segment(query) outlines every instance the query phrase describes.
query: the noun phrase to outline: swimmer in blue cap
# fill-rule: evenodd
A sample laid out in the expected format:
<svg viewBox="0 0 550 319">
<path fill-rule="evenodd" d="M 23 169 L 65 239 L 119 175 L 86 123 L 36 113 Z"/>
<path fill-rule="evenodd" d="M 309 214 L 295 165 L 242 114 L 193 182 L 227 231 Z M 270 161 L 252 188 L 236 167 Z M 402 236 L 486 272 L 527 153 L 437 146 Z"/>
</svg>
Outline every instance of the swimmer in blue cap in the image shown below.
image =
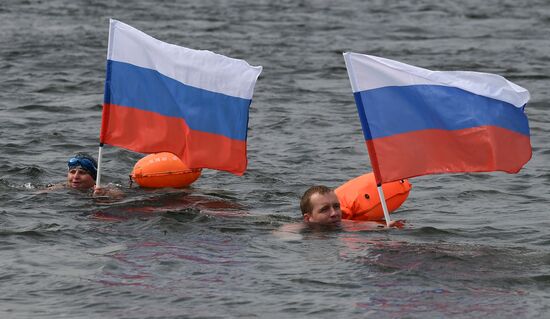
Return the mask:
<svg viewBox="0 0 550 319">
<path fill-rule="evenodd" d="M 68 187 L 81 190 L 86 190 L 94 188 L 97 175 L 97 163 L 94 158 L 89 155 L 85 153 L 77 153 L 74 157 L 70 158 L 68 162 L 67 185 Z"/>
<path fill-rule="evenodd" d="M 96 187 L 97 171 L 97 162 L 93 157 L 86 153 L 78 153 L 68 160 L 67 187 L 84 191 L 93 190 L 93 196 L 95 197 L 122 198 L 124 194 L 120 189 L 110 184 L 104 185 L 100 188 Z"/>
<path fill-rule="evenodd" d="M 100 188 L 96 186 L 97 170 L 97 162 L 93 157 L 86 153 L 78 153 L 70 158 L 67 163 L 68 167 L 66 183 L 50 184 L 47 187 L 48 190 L 54 190 L 66 188 L 70 188 L 82 191 L 92 191 L 92 196 L 96 198 L 106 197 L 113 199 L 119 199 L 124 197 L 124 193 L 115 185 L 109 184 L 104 185 Z"/>
</svg>

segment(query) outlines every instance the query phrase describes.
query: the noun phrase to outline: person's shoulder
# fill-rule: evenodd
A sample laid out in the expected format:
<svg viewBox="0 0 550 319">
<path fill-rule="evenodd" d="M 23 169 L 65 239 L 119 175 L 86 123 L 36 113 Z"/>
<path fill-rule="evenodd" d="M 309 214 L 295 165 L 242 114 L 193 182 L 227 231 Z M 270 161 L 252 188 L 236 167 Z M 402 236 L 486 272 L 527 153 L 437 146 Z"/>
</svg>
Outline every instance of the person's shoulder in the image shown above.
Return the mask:
<svg viewBox="0 0 550 319">
<path fill-rule="evenodd" d="M 43 190 L 55 190 L 66 189 L 67 187 L 66 183 L 61 182 L 59 183 L 51 183 L 47 185 L 46 186 Z"/>
<path fill-rule="evenodd" d="M 50 183 L 44 186 L 44 185 L 37 186 L 35 189 L 36 193 L 39 194 L 53 192 L 60 190 L 63 190 L 68 188 L 66 184 L 66 183 L 61 182 L 59 183 Z"/>
<path fill-rule="evenodd" d="M 302 234 L 301 234 L 305 227 L 304 222 L 299 222 L 301 223 L 293 223 L 285 224 L 281 226 L 277 229 L 273 231 L 273 235 L 274 235 L 280 239 L 287 241 L 300 240 L 303 238 Z"/>
</svg>

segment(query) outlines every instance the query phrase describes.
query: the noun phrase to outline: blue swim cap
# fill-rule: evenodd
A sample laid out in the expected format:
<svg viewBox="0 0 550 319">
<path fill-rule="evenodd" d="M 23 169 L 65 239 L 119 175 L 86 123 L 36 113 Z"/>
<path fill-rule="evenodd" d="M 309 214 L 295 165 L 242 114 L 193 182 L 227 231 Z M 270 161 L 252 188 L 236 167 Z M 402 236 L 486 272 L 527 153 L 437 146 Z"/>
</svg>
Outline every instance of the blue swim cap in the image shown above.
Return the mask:
<svg viewBox="0 0 550 319">
<path fill-rule="evenodd" d="M 89 155 L 85 153 L 77 153 L 74 157 L 70 158 L 68 162 L 68 168 L 71 169 L 79 167 L 83 169 L 89 173 L 93 178 L 95 180 L 96 180 L 97 174 L 97 163 L 94 158 Z"/>
</svg>

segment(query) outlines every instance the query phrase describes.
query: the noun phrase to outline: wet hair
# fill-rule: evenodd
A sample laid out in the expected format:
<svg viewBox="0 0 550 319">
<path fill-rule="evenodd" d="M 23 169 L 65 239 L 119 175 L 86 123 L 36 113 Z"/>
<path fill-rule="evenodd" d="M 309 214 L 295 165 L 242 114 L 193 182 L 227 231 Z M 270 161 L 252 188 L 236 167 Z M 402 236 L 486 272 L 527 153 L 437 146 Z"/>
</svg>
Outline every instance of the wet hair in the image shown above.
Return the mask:
<svg viewBox="0 0 550 319">
<path fill-rule="evenodd" d="M 301 198 L 300 204 L 300 208 L 303 215 L 311 213 L 313 208 L 310 200 L 313 195 L 318 193 L 319 194 L 323 195 L 334 191 L 330 188 L 326 186 L 322 185 L 317 185 L 311 187 L 305 191 Z"/>
<path fill-rule="evenodd" d="M 95 181 L 97 177 L 97 162 L 92 156 L 88 154 L 83 152 L 79 152 L 69 159 L 68 164 L 69 169 L 77 167 L 81 168 L 90 174 Z M 79 161 L 83 159 L 85 161 Z"/>
</svg>

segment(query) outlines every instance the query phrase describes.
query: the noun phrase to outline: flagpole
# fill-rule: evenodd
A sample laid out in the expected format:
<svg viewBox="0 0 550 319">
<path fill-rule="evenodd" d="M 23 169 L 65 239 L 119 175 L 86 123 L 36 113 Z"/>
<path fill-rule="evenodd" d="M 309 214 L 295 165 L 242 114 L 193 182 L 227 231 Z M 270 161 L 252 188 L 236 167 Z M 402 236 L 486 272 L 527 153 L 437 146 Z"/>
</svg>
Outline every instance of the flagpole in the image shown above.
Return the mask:
<svg viewBox="0 0 550 319">
<path fill-rule="evenodd" d="M 101 178 L 101 173 L 102 155 L 103 143 L 99 143 L 98 160 L 97 174 L 96 181 L 96 188 L 100 188 Z"/>
<path fill-rule="evenodd" d="M 386 222 L 386 226 L 389 227 L 390 227 L 390 218 L 386 203 L 384 194 L 383 189 L 381 184 L 379 184 L 377 185 L 378 193 L 380 198 L 380 202 L 382 206 L 385 220 Z"/>
</svg>

